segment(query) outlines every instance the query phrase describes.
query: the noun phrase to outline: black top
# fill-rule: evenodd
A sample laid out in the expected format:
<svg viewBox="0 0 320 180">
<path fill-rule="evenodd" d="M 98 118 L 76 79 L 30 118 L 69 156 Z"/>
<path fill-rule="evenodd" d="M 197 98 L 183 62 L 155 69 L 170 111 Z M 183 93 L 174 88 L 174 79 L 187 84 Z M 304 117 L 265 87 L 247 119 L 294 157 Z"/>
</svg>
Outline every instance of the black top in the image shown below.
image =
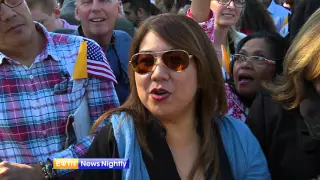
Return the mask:
<svg viewBox="0 0 320 180">
<path fill-rule="evenodd" d="M 172 155 L 168 145 L 165 138 L 165 130 L 157 123 L 153 123 L 148 125 L 147 134 L 147 140 L 148 146 L 153 156 L 152 160 L 142 149 L 143 160 L 146 166 L 150 179 L 155 180 L 179 180 L 180 178 Z M 110 123 L 100 131 L 97 135 L 87 153 L 84 158 L 119 158 L 116 140 L 115 140 L 113 128 L 111 123 Z M 81 180 L 104 179 L 117 180 L 121 180 L 121 170 L 83 170 L 78 172 L 77 179 Z M 222 143 L 220 135 L 218 141 L 220 164 L 220 177 L 225 180 L 232 180 L 233 178 L 232 173 L 227 156 Z M 212 174 L 212 170 L 210 173 L 209 171 L 205 174 Z"/>
<path fill-rule="evenodd" d="M 315 178 L 320 175 L 320 143 L 319 134 L 313 133 L 311 132 L 318 131 L 319 133 L 319 129 L 311 127 L 316 127 L 320 128 L 320 97 L 314 92 L 308 92 L 309 97 L 304 99 L 300 104 L 299 107 L 292 110 L 286 110 L 278 103 L 271 99 L 271 97 L 266 95 L 259 95 L 254 102 L 251 108 L 247 119 L 247 123 L 250 128 L 259 141 L 268 161 L 269 169 L 273 180 L 282 180 L 286 179 L 295 180 L 307 180 Z"/>
<path fill-rule="evenodd" d="M 291 44 L 293 40 L 297 35 L 299 31 L 312 14 L 319 8 L 320 8 L 320 1 L 318 0 L 299 0 L 300 1 L 296 2 L 295 3 L 291 17 L 288 24 L 289 28 L 289 40 Z"/>
</svg>

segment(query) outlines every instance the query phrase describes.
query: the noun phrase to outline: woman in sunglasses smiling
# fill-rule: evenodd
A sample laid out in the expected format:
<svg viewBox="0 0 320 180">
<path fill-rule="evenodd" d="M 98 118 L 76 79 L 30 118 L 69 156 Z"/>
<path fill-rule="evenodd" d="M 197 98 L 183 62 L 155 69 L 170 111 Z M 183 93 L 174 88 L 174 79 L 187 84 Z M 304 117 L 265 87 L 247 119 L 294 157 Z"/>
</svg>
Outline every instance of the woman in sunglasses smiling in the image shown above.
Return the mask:
<svg viewBox="0 0 320 180">
<path fill-rule="evenodd" d="M 98 119 L 93 128 L 93 133 L 102 122 L 108 123 L 96 136 L 86 156 L 88 158 L 129 158 L 129 169 L 122 171 L 111 170 L 93 171 L 88 170 L 80 171 L 79 179 L 153 179 L 157 180 L 171 179 L 175 180 L 182 179 L 217 179 L 240 180 L 245 179 L 268 180 L 270 177 L 264 156 L 257 141 L 245 124 L 225 115 L 227 107 L 225 96 L 224 83 L 219 63 L 210 41 L 199 25 L 189 18 L 184 16 L 164 14 L 149 19 L 140 27 L 132 42 L 130 63 L 132 67 L 129 72 L 130 77 L 131 91 L 129 98 L 120 108 L 108 112 Z"/>
<path fill-rule="evenodd" d="M 227 54 L 230 56 L 235 53 L 235 49 L 240 40 L 244 38 L 246 35 L 237 31 L 233 28 L 238 22 L 245 6 L 246 0 L 193 0 L 191 6 L 190 10 L 188 10 L 187 15 L 188 17 L 192 18 L 200 24 L 203 29 L 208 35 L 213 44 L 214 48 L 218 55 L 219 61 L 222 67 L 225 79 L 228 79 L 229 73 L 229 66 L 227 65 L 230 60 L 223 57 L 223 52 L 221 46 L 222 45 L 226 48 Z M 210 10 L 210 6 L 211 8 L 213 11 Z"/>
</svg>

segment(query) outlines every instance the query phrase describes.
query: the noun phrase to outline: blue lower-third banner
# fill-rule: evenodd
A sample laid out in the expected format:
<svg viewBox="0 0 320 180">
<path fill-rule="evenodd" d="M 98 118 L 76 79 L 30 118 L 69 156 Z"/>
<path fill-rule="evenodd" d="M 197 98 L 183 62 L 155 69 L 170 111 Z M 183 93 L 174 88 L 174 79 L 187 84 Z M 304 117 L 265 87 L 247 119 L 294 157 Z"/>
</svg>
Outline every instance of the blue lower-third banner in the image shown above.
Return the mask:
<svg viewBox="0 0 320 180">
<path fill-rule="evenodd" d="M 129 159 L 114 159 L 101 158 L 97 159 L 79 159 L 78 164 L 78 169 L 128 169 L 129 167 Z"/>
<path fill-rule="evenodd" d="M 75 158 L 55 158 L 53 161 L 53 168 L 56 169 L 128 169 L 129 167 L 129 159 L 121 159 L 117 158 L 113 159 L 105 158 L 97 158 L 93 159 L 89 158 L 79 158 L 81 159 Z"/>
</svg>

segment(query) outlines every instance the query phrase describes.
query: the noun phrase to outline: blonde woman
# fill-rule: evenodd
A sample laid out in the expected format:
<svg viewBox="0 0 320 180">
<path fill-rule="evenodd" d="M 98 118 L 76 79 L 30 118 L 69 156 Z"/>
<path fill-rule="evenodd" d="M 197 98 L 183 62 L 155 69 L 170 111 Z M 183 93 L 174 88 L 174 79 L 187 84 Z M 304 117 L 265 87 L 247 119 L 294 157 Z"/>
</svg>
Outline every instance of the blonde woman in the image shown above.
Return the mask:
<svg viewBox="0 0 320 180">
<path fill-rule="evenodd" d="M 303 27 L 295 39 L 287 54 L 284 64 L 284 74 L 276 81 L 275 85 L 268 87 L 270 88 L 273 99 L 269 98 L 266 94 L 257 98 L 251 107 L 247 122 L 249 126 L 258 139 L 263 149 L 268 161 L 273 180 L 283 179 L 298 180 L 304 180 L 313 179 L 320 175 L 320 53 L 320 9 L 318 9 L 310 18 Z"/>
</svg>

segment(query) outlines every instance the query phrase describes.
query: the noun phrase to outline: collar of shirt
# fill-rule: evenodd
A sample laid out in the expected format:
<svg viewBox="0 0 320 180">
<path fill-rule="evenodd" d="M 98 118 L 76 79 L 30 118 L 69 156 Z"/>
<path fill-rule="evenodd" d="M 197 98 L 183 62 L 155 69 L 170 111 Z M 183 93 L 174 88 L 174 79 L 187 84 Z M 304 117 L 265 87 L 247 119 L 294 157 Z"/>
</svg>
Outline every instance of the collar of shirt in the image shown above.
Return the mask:
<svg viewBox="0 0 320 180">
<path fill-rule="evenodd" d="M 66 29 L 70 29 L 75 30 L 79 27 L 78 26 L 74 25 L 72 25 L 65 20 L 60 18 L 60 20 L 63 24 L 63 28 Z"/>
<path fill-rule="evenodd" d="M 268 8 L 268 11 L 272 14 L 274 14 L 275 13 L 277 4 L 272 0 L 271 1 L 271 2 Z"/>
<path fill-rule="evenodd" d="M 107 52 L 113 47 L 110 45 L 115 45 L 116 41 L 116 37 L 115 33 L 113 33 L 110 44 L 106 47 L 103 47 L 103 51 L 106 52 Z M 82 26 L 80 25 L 79 25 L 74 34 L 75 35 L 85 37 L 84 33 L 83 32 Z"/>
<path fill-rule="evenodd" d="M 59 54 L 56 49 L 55 44 L 50 33 L 51 32 L 48 32 L 44 26 L 37 22 L 34 22 L 37 31 L 45 36 L 45 46 L 43 50 L 35 59 L 34 63 L 39 62 L 46 59 L 47 57 L 51 56 L 52 59 L 58 61 L 60 61 L 60 58 Z M 4 59 L 8 60 L 12 62 L 17 63 L 9 57 L 4 54 L 1 51 L 0 53 L 0 65 L 2 64 Z"/>
</svg>

